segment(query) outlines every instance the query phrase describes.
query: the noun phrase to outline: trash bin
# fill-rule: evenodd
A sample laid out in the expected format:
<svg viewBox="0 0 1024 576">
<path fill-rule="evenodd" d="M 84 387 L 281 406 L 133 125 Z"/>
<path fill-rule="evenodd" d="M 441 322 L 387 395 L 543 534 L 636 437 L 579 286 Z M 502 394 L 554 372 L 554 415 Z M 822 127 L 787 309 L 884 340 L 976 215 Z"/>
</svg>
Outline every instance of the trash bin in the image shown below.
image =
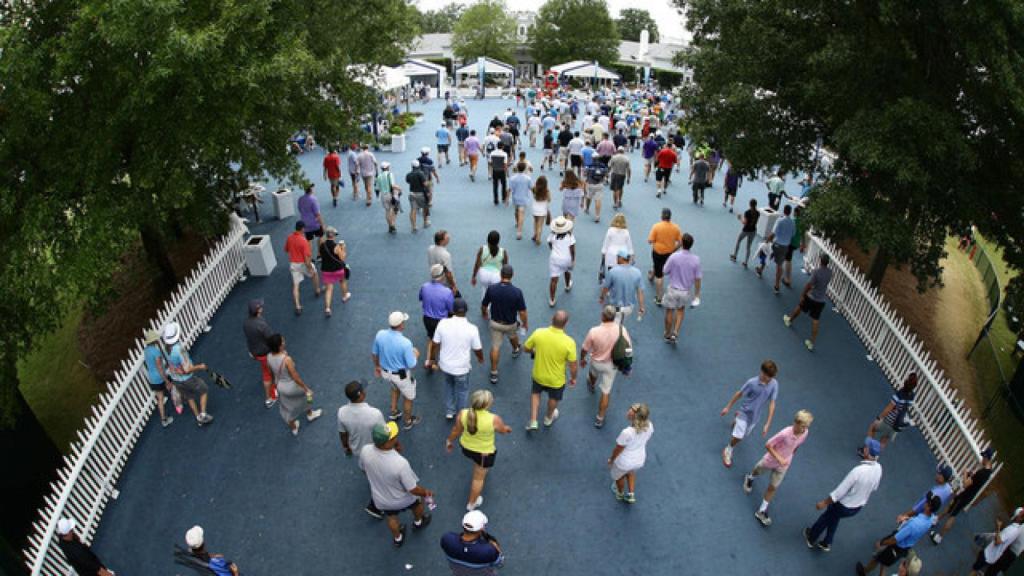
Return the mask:
<svg viewBox="0 0 1024 576">
<path fill-rule="evenodd" d="M 268 235 L 252 235 L 245 243 L 243 247 L 246 265 L 251 276 L 267 276 L 271 274 L 277 263 L 271 243 L 271 237 Z"/>
<path fill-rule="evenodd" d="M 279 219 L 283 219 L 291 217 L 295 215 L 295 206 L 292 197 L 292 193 L 290 189 L 282 188 L 272 193 L 273 199 L 273 205 L 275 216 Z"/>
<path fill-rule="evenodd" d="M 406 148 L 406 138 L 405 134 L 391 134 L 391 152 L 405 152 Z"/>
<path fill-rule="evenodd" d="M 757 227 L 757 232 L 761 237 L 766 239 L 771 232 L 773 231 L 775 223 L 778 218 L 778 212 L 770 208 L 759 208 L 758 210 L 760 214 Z"/>
</svg>

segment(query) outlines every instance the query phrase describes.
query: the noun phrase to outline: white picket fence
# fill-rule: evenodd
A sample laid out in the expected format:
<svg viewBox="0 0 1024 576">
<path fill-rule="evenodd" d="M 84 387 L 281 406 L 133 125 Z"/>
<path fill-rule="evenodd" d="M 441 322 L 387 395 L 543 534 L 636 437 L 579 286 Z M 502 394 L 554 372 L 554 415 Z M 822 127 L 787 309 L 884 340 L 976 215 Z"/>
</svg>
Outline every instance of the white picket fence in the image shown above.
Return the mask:
<svg viewBox="0 0 1024 576">
<path fill-rule="evenodd" d="M 133 448 L 156 404 L 149 387 L 143 360 L 144 343 L 138 339 L 134 348 L 92 408 L 92 415 L 87 418 L 61 468 L 36 522 L 24 553 L 32 575 L 64 575 L 73 573 L 55 543 L 56 524 L 63 517 L 75 518 L 82 541 L 91 542 L 108 501 L 118 493 L 114 487 Z M 242 248 L 247 230 L 241 219 L 232 214 L 230 229 L 166 303 L 157 317 L 150 322 L 151 328 L 157 329 L 174 320 L 181 325 L 184 345 L 192 344 L 241 276 L 245 266 Z"/>
<path fill-rule="evenodd" d="M 918 377 L 915 400 L 910 415 L 938 461 L 950 465 L 955 473 L 954 488 L 960 487 L 962 473 L 979 468 L 981 450 L 989 446 L 978 421 L 923 344 L 876 289 L 870 285 L 863 273 L 830 240 L 812 235 L 805 258 L 809 270 L 817 267 L 821 253 L 827 253 L 831 260 L 830 267 L 833 273 L 828 292 L 840 313 L 846 318 L 895 389 L 899 388 L 910 373 L 916 372 Z M 1003 464 L 997 461 L 989 482 L 998 474 Z"/>
</svg>

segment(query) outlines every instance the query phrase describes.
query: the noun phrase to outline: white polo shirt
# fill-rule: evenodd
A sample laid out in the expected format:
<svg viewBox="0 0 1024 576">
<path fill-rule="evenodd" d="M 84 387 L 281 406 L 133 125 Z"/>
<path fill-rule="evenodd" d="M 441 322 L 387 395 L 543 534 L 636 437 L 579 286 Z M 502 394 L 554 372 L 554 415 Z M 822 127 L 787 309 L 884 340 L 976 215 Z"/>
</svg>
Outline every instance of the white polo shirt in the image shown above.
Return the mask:
<svg viewBox="0 0 1024 576">
<path fill-rule="evenodd" d="M 435 331 L 433 341 L 441 345 L 439 357 L 439 365 L 442 371 L 453 376 L 461 376 L 469 373 L 471 369 L 471 354 L 473 350 L 482 350 L 482 346 L 478 328 L 464 317 L 454 316 L 440 321 Z"/>
<path fill-rule="evenodd" d="M 878 461 L 864 460 L 849 472 L 839 485 L 829 495 L 833 502 L 837 502 L 847 508 L 853 509 L 862 507 L 867 503 L 871 494 L 878 488 L 882 474 L 882 469 Z"/>
</svg>

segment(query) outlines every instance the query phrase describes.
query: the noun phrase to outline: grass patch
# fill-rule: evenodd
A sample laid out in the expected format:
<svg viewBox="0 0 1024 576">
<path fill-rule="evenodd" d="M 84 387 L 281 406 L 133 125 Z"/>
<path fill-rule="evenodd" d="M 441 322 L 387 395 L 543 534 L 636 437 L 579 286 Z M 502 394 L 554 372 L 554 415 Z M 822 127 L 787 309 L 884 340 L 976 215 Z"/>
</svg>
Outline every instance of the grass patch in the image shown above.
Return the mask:
<svg viewBox="0 0 1024 576">
<path fill-rule="evenodd" d="M 83 314 L 79 308 L 68 314 L 62 326 L 36 343 L 34 351 L 18 365 L 20 389 L 27 402 L 52 440 L 62 452 L 68 453 L 70 445 L 102 388 L 102 385 L 82 362 L 82 357 L 78 344 L 77 333 Z"/>
</svg>

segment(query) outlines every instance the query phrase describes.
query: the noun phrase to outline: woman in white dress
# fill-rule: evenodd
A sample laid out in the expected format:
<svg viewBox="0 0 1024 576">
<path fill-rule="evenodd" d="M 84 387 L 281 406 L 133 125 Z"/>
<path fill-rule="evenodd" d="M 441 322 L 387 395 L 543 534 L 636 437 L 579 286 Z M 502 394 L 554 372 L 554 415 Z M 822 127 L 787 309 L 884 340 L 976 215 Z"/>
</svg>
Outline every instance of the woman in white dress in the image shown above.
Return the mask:
<svg viewBox="0 0 1024 576">
<path fill-rule="evenodd" d="M 602 248 L 602 257 L 603 261 L 600 275 L 602 280 L 606 272 L 616 265 L 619 250 L 624 249 L 629 253 L 631 258 L 635 254 L 630 234 L 624 214 L 620 213 L 616 213 L 611 222 L 605 236 Z"/>
<path fill-rule="evenodd" d="M 607 461 L 613 481 L 611 488 L 617 499 L 631 504 L 636 502 L 635 493 L 635 477 L 636 471 L 643 467 L 646 459 L 646 445 L 653 434 L 654 428 L 649 419 L 650 415 L 648 406 L 642 403 L 632 404 L 626 415 L 630 421 L 630 425 L 623 429 L 618 436 L 611 456 Z"/>
<path fill-rule="evenodd" d="M 549 291 L 549 306 L 554 308 L 556 301 L 555 297 L 560 275 L 565 277 L 565 292 L 571 291 L 573 285 L 572 276 L 576 256 L 575 245 L 576 241 L 572 233 L 573 221 L 562 215 L 553 220 L 550 227 L 551 231 L 547 240 L 550 249 L 549 262 L 549 274 L 550 278 Z"/>
</svg>

